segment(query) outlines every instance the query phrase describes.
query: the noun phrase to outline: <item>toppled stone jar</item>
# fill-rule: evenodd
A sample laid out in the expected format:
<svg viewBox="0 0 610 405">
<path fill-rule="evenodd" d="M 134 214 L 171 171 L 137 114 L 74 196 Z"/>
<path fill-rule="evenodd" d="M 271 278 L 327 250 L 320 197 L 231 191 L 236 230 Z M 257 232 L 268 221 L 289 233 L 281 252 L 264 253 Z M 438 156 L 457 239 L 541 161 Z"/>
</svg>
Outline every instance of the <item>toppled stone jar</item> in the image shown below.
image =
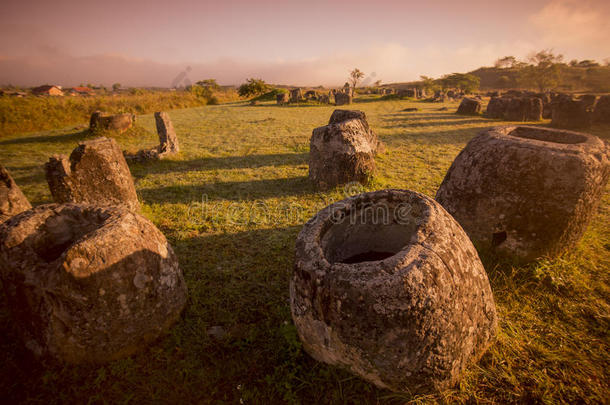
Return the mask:
<svg viewBox="0 0 610 405">
<path fill-rule="evenodd" d="M 460 224 L 472 239 L 486 248 L 526 261 L 545 255 L 555 255 L 575 245 L 581 237 L 595 212 L 610 174 L 610 154 L 608 146 L 597 137 L 582 133 L 527 126 L 495 127 L 483 132 L 470 141 L 451 166 L 436 195 L 436 199 Z"/>
<path fill-rule="evenodd" d="M 73 204 L 53 205 L 40 206 L 13 217 L 0 226 L 0 275 L 13 319 L 26 347 L 37 355 L 48 356 L 71 363 L 94 362 L 105 362 L 132 354 L 162 334 L 178 317 L 186 302 L 186 286 L 174 252 L 163 235 L 150 221 L 124 208 L 104 208 Z"/>
<path fill-rule="evenodd" d="M 4 222 L 12 216 L 31 208 L 31 206 L 29 202 L 18 186 L 14 181 L 7 170 L 0 164 L 0 223 Z"/>
<path fill-rule="evenodd" d="M 457 383 L 464 368 L 483 354 L 495 334 L 497 326 L 495 305 L 487 276 L 474 247 L 457 222 L 434 200 L 416 192 L 399 190 L 384 190 L 358 195 L 328 206 L 307 222 L 297 239 L 295 265 L 290 284 L 290 301 L 293 320 L 306 351 L 319 361 L 343 367 L 380 387 L 402 392 L 421 393 L 446 389 Z"/>
</svg>

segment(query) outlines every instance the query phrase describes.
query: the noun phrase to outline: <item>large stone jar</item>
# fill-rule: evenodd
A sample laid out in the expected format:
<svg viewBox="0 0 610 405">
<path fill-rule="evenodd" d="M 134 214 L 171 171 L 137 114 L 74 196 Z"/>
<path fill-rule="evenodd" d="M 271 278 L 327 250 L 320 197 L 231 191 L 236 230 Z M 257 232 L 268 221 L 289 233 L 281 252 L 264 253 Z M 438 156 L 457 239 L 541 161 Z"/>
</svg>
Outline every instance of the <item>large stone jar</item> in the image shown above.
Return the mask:
<svg viewBox="0 0 610 405">
<path fill-rule="evenodd" d="M 40 206 L 16 215 L 0 226 L 0 275 L 14 323 L 27 347 L 37 355 L 47 355 L 71 363 L 108 361 L 129 355 L 142 348 L 169 328 L 177 319 L 186 301 L 186 287 L 177 259 L 162 233 L 150 221 L 122 207 L 104 208 L 73 204 L 57 205 Z"/>
<path fill-rule="evenodd" d="M 587 134 L 537 127 L 512 126 L 492 128 L 483 132 L 470 141 L 451 166 L 436 195 L 436 200 L 455 218 L 474 241 L 482 246 L 524 261 L 532 260 L 543 255 L 555 255 L 575 245 L 581 237 L 595 212 L 610 174 L 610 156 L 608 146 L 599 138 Z"/>
<path fill-rule="evenodd" d="M 292 316 L 305 350 L 317 360 L 345 368 L 380 387 L 402 392 L 421 393 L 446 389 L 457 383 L 464 368 L 479 358 L 491 342 L 497 327 L 495 305 L 487 276 L 474 247 L 457 222 L 434 200 L 416 192 L 399 190 L 385 190 L 358 195 L 328 206 L 306 223 L 297 240 L 294 271 L 290 283 L 290 300 Z"/>
</svg>

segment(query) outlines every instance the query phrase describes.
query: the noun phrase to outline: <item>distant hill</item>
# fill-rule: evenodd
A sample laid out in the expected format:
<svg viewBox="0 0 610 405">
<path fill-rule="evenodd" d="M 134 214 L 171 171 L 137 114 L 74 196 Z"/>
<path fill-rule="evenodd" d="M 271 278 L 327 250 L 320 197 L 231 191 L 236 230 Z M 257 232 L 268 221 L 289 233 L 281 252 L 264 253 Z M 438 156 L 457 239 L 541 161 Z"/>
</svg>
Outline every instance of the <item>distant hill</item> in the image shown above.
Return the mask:
<svg viewBox="0 0 610 405">
<path fill-rule="evenodd" d="M 566 65 L 561 65 L 561 84 L 558 90 L 576 92 L 610 92 L 610 66 L 582 67 L 574 67 Z M 519 74 L 519 68 L 506 68 L 482 67 L 469 73 L 479 77 L 481 81 L 480 86 L 481 90 L 496 89 L 502 89 L 517 88 L 521 87 L 518 80 Z"/>
<path fill-rule="evenodd" d="M 563 64 L 561 66 L 561 84 L 557 90 L 562 91 L 573 92 L 610 93 L 610 66 L 580 67 L 575 67 Z M 476 76 L 480 78 L 480 90 L 496 90 L 524 88 L 518 81 L 520 68 L 506 68 L 482 67 L 468 73 Z M 421 84 L 421 81 L 407 82 L 384 84 L 380 87 L 390 87 L 399 89 L 417 87 Z"/>
</svg>

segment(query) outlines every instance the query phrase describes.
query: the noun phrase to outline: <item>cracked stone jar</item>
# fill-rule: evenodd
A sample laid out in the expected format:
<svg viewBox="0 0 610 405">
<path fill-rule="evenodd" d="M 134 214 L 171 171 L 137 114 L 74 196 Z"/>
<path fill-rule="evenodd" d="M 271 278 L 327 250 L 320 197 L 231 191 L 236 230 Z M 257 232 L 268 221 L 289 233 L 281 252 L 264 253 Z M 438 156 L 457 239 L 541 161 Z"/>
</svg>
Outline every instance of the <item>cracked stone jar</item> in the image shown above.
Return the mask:
<svg viewBox="0 0 610 405">
<path fill-rule="evenodd" d="M 461 225 L 473 241 L 484 247 L 526 262 L 545 255 L 552 256 L 574 246 L 582 236 L 590 220 L 595 214 L 604 189 L 610 175 L 610 151 L 607 145 L 597 137 L 582 133 L 538 127 L 522 126 L 490 128 L 472 139 L 456 158 L 446 175 L 436 195 L 436 199 Z"/>
<path fill-rule="evenodd" d="M 151 222 L 141 216 L 121 207 L 104 208 L 73 204 L 53 205 L 40 206 L 17 215 L 0 225 L 0 275 L 11 314 L 25 346 L 37 355 L 53 357 L 70 363 L 93 362 L 105 362 L 132 354 L 165 332 L 178 317 L 186 302 L 186 286 L 174 252 L 164 236 Z"/>
<path fill-rule="evenodd" d="M 437 391 L 456 385 L 465 366 L 479 358 L 487 348 L 496 332 L 497 324 L 495 306 L 488 278 L 473 245 L 457 222 L 434 200 L 416 192 L 400 190 L 382 190 L 358 195 L 328 206 L 305 224 L 297 239 L 295 264 L 290 284 L 290 301 L 293 320 L 306 351 L 317 360 L 345 368 L 380 387 L 402 392 L 420 393 Z"/>
</svg>

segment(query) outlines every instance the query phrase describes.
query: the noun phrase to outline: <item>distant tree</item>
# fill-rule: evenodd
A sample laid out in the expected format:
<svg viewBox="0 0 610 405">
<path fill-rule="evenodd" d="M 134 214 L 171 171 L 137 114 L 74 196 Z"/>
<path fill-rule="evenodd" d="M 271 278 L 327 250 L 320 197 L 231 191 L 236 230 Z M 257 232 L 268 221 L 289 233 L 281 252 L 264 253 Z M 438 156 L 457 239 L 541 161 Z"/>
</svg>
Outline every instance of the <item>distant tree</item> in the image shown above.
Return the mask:
<svg viewBox="0 0 610 405">
<path fill-rule="evenodd" d="M 478 89 L 480 85 L 480 77 L 471 74 L 457 73 L 452 73 L 452 74 L 443 76 L 442 78 L 435 81 L 444 90 L 453 88 L 465 91 L 466 93 L 470 93 Z"/>
<path fill-rule="evenodd" d="M 596 67 L 600 66 L 601 65 L 597 62 L 593 60 L 583 60 L 579 62 L 578 62 L 577 66 L 585 68 Z"/>
<path fill-rule="evenodd" d="M 358 83 L 365 75 L 364 73 L 357 68 L 356 68 L 350 72 L 351 91 L 352 97 L 355 93 L 355 90 Z"/>
<path fill-rule="evenodd" d="M 561 80 L 561 73 L 560 64 L 563 59 L 563 55 L 555 55 L 550 49 L 540 51 L 532 55 L 528 59 L 530 64 L 521 70 L 520 81 L 527 86 L 535 87 L 542 92 L 552 89 L 559 85 Z"/>
<path fill-rule="evenodd" d="M 214 93 L 213 89 L 208 86 L 203 86 L 196 84 L 189 87 L 188 91 L 189 91 L 198 98 L 205 100 L 207 104 L 218 104 L 218 100 Z"/>
<path fill-rule="evenodd" d="M 577 59 L 574 59 L 569 62 L 569 66 L 573 67 L 577 67 L 579 62 L 578 61 Z"/>
<path fill-rule="evenodd" d="M 250 78 L 238 88 L 238 94 L 243 97 L 257 96 L 266 92 L 269 90 L 269 86 L 261 79 Z"/>
<path fill-rule="evenodd" d="M 119 83 L 114 83 L 112 86 L 113 91 L 116 91 L 120 89 L 121 88 L 121 84 Z"/>
<path fill-rule="evenodd" d="M 421 82 L 421 87 L 426 91 L 433 91 L 436 87 L 434 79 L 430 77 L 423 75 L 420 76 Z"/>
<path fill-rule="evenodd" d="M 502 88 L 506 88 L 511 87 L 511 80 L 508 76 L 504 75 L 498 78 L 498 86 Z"/>
<path fill-rule="evenodd" d="M 220 87 L 216 81 L 215 79 L 205 79 L 196 82 L 196 85 L 209 88 L 212 90 L 216 91 L 220 89 Z"/>
<path fill-rule="evenodd" d="M 506 56 L 497 60 L 496 61 L 494 65 L 497 68 L 502 68 L 500 69 L 507 68 L 513 68 L 518 63 L 516 58 L 513 56 Z"/>
<path fill-rule="evenodd" d="M 378 87 L 381 86 L 382 81 L 380 80 L 378 80 L 374 82 L 374 86 Z"/>
</svg>

